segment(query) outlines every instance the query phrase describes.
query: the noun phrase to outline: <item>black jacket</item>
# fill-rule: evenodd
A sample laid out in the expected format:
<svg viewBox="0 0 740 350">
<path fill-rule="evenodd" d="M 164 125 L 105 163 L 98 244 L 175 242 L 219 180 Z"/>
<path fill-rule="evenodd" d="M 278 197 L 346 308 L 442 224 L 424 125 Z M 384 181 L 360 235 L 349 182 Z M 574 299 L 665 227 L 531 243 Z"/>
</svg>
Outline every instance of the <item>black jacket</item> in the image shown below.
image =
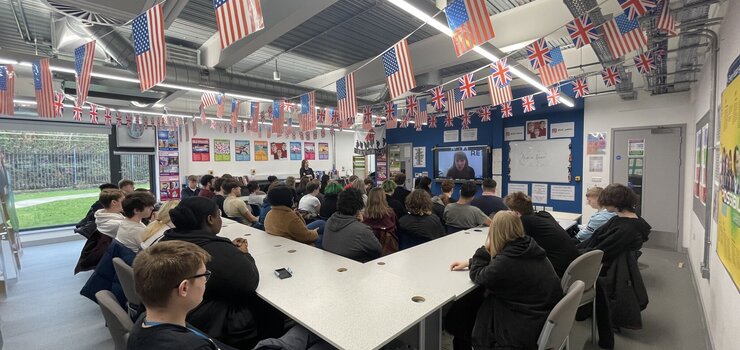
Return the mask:
<svg viewBox="0 0 740 350">
<path fill-rule="evenodd" d="M 141 326 L 145 318 L 143 314 L 134 325 L 128 339 L 127 346 L 127 350 L 231 350 L 235 349 L 214 339 L 206 338 L 195 333 L 194 330 L 204 335 L 202 331 L 195 329 L 191 326 L 188 328 L 172 324 L 161 324 L 145 328 Z"/>
<path fill-rule="evenodd" d="M 310 168 L 304 169 L 302 166 L 299 171 L 299 174 L 301 178 L 304 176 L 310 176 L 311 179 L 315 179 L 315 175 L 313 169 L 309 167 Z"/>
<path fill-rule="evenodd" d="M 491 216 L 500 211 L 504 211 L 509 209 L 504 203 L 502 198 L 497 196 L 482 195 L 473 199 L 470 204 L 482 210 L 486 215 Z"/>
<path fill-rule="evenodd" d="M 559 280 L 544 252 L 531 237 L 526 236 L 510 242 L 492 259 L 485 247 L 479 248 L 470 260 L 470 277 L 472 281 L 486 288 L 483 303 L 478 311 L 473 332 L 473 344 L 475 349 L 536 349 L 539 335 L 549 313 L 563 295 Z"/>
<path fill-rule="evenodd" d="M 200 187 L 199 189 L 197 186 L 195 190 L 191 190 L 186 184 L 181 191 L 181 198 L 196 197 L 197 197 L 200 191 Z"/>
<path fill-rule="evenodd" d="M 224 209 L 225 196 L 219 194 L 215 194 L 215 195 L 213 198 L 221 212 L 221 216 L 223 217 L 227 217 L 225 212 Z"/>
<path fill-rule="evenodd" d="M 426 238 L 426 239 L 431 240 L 439 238 L 445 235 L 446 231 L 439 217 L 433 214 L 420 216 L 420 215 L 409 214 L 399 219 L 399 228 L 400 230 L 399 235 L 406 235 Z"/>
<path fill-rule="evenodd" d="M 280 337 L 282 329 L 282 316 L 270 307 L 256 295 L 256 289 L 259 283 L 259 273 L 251 254 L 241 252 L 229 239 L 216 236 L 207 231 L 201 230 L 186 232 L 179 232 L 168 230 L 161 241 L 180 240 L 193 243 L 201 247 L 211 255 L 212 259 L 206 266 L 212 273 L 200 305 L 189 313 L 188 322 L 209 335 L 234 347 L 251 349 L 259 340 L 270 337 Z"/>
<path fill-rule="evenodd" d="M 388 203 L 388 205 L 392 208 L 396 215 L 396 218 L 400 219 L 402 217 L 407 214 L 406 209 L 404 204 L 400 202 L 396 199 L 391 196 L 386 194 L 386 199 Z"/>
<path fill-rule="evenodd" d="M 327 219 L 332 216 L 337 209 L 337 203 L 338 197 L 335 193 L 334 195 L 324 195 L 324 200 L 321 204 L 321 207 L 319 213 L 320 217 Z"/>
<path fill-rule="evenodd" d="M 541 211 L 536 213 L 521 216 L 521 220 L 526 234 L 534 238 L 542 249 L 544 249 L 558 276 L 562 276 L 569 265 L 579 254 L 578 250 L 568 234 L 552 216 L 549 212 Z"/>
<path fill-rule="evenodd" d="M 618 256 L 627 251 L 636 251 L 641 249 L 643 242 L 647 241 L 651 228 L 651 226 L 642 218 L 633 219 L 624 217 L 614 216 L 595 231 L 591 238 L 579 244 L 578 247 L 585 250 L 591 250 L 598 249 L 604 252 L 603 262 L 604 266 L 603 271 L 608 270 L 609 266 Z"/>
<path fill-rule="evenodd" d="M 406 198 L 410 193 L 410 191 L 398 185 L 391 196 L 391 197 L 399 202 L 403 205 L 404 211 L 405 213 L 405 202 Z"/>
</svg>

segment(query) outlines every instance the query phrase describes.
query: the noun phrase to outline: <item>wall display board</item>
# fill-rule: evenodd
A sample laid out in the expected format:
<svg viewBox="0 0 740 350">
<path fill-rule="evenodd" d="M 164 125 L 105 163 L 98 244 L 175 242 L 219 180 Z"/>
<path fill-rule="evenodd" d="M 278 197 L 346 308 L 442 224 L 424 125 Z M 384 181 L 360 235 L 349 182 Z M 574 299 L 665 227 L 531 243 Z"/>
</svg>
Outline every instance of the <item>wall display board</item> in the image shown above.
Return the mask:
<svg viewBox="0 0 740 350">
<path fill-rule="evenodd" d="M 570 181 L 570 139 L 553 139 L 542 141 L 521 141 L 509 143 L 510 151 L 509 155 L 510 163 L 510 171 L 511 181 L 566 183 Z"/>
<path fill-rule="evenodd" d="M 161 128 L 157 132 L 157 138 L 159 186 L 159 200 L 164 201 L 180 198 L 180 191 L 179 166 L 178 133 L 177 129 Z"/>
</svg>

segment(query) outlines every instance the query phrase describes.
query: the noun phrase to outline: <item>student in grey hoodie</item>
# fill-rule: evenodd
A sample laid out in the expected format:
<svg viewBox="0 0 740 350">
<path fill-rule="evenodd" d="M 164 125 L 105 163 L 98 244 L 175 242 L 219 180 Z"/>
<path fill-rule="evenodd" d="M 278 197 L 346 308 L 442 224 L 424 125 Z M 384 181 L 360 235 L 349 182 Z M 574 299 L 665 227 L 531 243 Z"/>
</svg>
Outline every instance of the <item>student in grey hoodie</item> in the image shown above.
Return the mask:
<svg viewBox="0 0 740 350">
<path fill-rule="evenodd" d="M 374 235 L 372 229 L 368 226 L 362 223 L 362 210 L 364 206 L 362 194 L 357 189 L 351 188 L 341 192 L 338 196 L 337 210 L 328 220 L 324 229 L 323 242 L 323 246 L 324 250 L 349 258 L 362 263 L 375 259 L 381 256 L 383 252 L 382 246 L 378 240 Z"/>
</svg>

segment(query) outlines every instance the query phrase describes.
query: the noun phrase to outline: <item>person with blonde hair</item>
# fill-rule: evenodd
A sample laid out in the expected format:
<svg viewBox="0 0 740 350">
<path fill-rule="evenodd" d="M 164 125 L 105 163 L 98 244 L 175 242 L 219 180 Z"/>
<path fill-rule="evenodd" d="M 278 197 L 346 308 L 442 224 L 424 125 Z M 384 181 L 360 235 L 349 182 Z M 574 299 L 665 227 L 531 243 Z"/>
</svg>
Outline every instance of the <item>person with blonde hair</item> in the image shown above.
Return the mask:
<svg viewBox="0 0 740 350">
<path fill-rule="evenodd" d="M 560 281 L 545 252 L 534 239 L 524 233 L 524 228 L 518 215 L 511 211 L 500 211 L 493 217 L 484 246 L 478 248 L 473 257 L 467 261 L 459 261 L 452 263 L 451 270 L 457 271 L 469 268 L 470 277 L 473 282 L 485 289 L 483 300 L 478 310 L 472 330 L 455 334 L 456 349 L 460 346 L 470 348 L 461 344 L 468 340 L 474 348 L 536 349 L 539 335 L 551 310 L 563 296 Z"/>
<path fill-rule="evenodd" d="M 141 238 L 142 239 L 141 248 L 142 250 L 147 248 L 156 243 L 164 236 L 164 232 L 175 227 L 170 218 L 169 211 L 180 203 L 180 200 L 172 200 L 162 203 L 157 212 L 156 219 L 150 222 L 147 226 Z"/>
<path fill-rule="evenodd" d="M 350 183 L 350 187 L 356 189 L 362 194 L 363 204 L 367 205 L 367 198 L 368 200 L 367 192 L 365 186 L 364 181 L 358 178 L 356 178 Z"/>
<path fill-rule="evenodd" d="M 607 210 L 601 206 L 598 200 L 600 194 L 603 190 L 603 188 L 596 186 L 588 189 L 585 196 L 586 196 L 587 204 L 597 211 L 591 216 L 591 217 L 586 225 L 580 225 L 579 230 L 575 237 L 579 242 L 585 241 L 593 235 L 594 231 L 603 225 L 610 219 L 616 215 L 616 214 Z"/>
<path fill-rule="evenodd" d="M 367 204 L 364 213 L 362 222 L 373 230 L 373 232 L 383 246 L 384 255 L 393 253 L 397 251 L 399 243 L 396 233 L 396 222 L 397 218 L 393 209 L 388 204 L 383 189 L 377 187 L 371 189 L 367 198 Z"/>
</svg>

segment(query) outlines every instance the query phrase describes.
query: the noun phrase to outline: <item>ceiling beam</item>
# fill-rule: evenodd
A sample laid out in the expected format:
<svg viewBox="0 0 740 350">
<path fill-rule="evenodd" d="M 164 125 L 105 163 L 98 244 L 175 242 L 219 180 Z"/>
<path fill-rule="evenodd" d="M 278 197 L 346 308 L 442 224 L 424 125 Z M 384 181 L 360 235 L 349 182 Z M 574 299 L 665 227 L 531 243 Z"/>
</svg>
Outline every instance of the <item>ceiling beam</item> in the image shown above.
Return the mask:
<svg viewBox="0 0 740 350">
<path fill-rule="evenodd" d="M 187 4 L 189 0 L 167 0 L 163 5 L 164 28 L 167 29 L 171 26 L 178 17 Z"/>
<path fill-rule="evenodd" d="M 280 1 L 261 1 L 262 11 L 265 28 L 241 40 L 234 43 L 225 49 L 221 50 L 218 31 L 201 46 L 201 63 L 209 67 L 228 68 L 288 32 L 335 3 L 338 0 L 282 0 Z"/>
</svg>

